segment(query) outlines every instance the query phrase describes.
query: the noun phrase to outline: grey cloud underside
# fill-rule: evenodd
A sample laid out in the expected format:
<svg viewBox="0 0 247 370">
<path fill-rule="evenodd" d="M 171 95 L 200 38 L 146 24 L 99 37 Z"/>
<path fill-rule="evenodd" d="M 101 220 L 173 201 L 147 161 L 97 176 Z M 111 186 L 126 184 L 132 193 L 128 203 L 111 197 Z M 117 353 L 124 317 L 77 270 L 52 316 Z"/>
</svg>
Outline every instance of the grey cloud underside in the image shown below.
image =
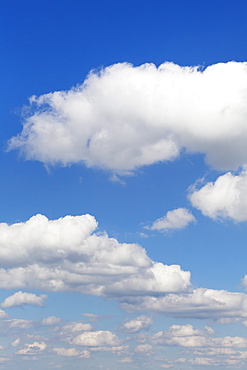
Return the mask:
<svg viewBox="0 0 247 370">
<path fill-rule="evenodd" d="M 246 124 L 247 112 L 247 63 L 228 62 L 209 66 L 203 71 L 196 67 L 183 67 L 170 63 L 165 63 L 157 67 L 152 64 L 146 64 L 136 67 L 126 63 L 121 63 L 110 66 L 97 73 L 91 72 L 83 84 L 68 91 L 58 91 L 30 99 L 30 111 L 23 124 L 23 132 L 9 141 L 9 149 L 19 149 L 27 159 L 36 160 L 49 164 L 67 165 L 80 162 L 90 167 L 99 167 L 121 173 L 127 172 L 141 166 L 148 165 L 161 161 L 174 160 L 183 148 L 190 152 L 199 152 L 205 154 L 207 162 L 217 168 L 226 169 L 235 169 L 247 163 L 247 128 Z"/>
</svg>

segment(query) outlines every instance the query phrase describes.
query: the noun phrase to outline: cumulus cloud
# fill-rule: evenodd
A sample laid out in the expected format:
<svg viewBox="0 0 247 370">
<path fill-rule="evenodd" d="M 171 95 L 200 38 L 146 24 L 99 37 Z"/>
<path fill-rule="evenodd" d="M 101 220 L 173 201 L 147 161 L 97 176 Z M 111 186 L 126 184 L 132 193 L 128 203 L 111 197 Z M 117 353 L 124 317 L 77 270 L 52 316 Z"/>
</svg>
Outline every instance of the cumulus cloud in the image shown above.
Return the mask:
<svg viewBox="0 0 247 370">
<path fill-rule="evenodd" d="M 9 317 L 9 316 L 5 311 L 0 309 L 0 319 L 3 319 Z"/>
<path fill-rule="evenodd" d="M 125 331 L 129 333 L 136 333 L 142 330 L 142 329 L 146 329 L 150 327 L 153 323 L 152 319 L 150 317 L 143 315 L 140 316 L 127 322 L 123 324 L 122 329 Z"/>
<path fill-rule="evenodd" d="M 218 356 L 220 353 L 230 355 L 229 351 L 225 351 L 222 349 L 231 347 L 238 348 L 247 348 L 247 339 L 243 337 L 232 337 L 228 336 L 224 337 L 214 337 L 214 331 L 210 327 L 206 327 L 203 329 L 194 329 L 192 325 L 188 324 L 186 325 L 172 325 L 169 329 L 165 331 L 161 331 L 157 333 L 151 338 L 151 342 L 157 344 L 161 344 L 184 347 L 191 348 L 198 348 L 202 347 L 215 348 L 219 348 Z M 217 354 L 217 351 L 214 352 Z"/>
<path fill-rule="evenodd" d="M 117 346 L 122 343 L 121 342 L 116 335 L 109 331 L 104 331 L 101 330 L 97 331 L 85 332 L 81 334 L 76 336 L 72 339 L 70 341 L 71 344 L 75 345 L 91 347 L 113 346 Z"/>
<path fill-rule="evenodd" d="M 182 229 L 186 227 L 189 223 L 194 222 L 195 222 L 195 218 L 191 213 L 190 211 L 185 208 L 178 208 L 171 211 L 168 211 L 166 215 L 161 218 L 157 219 L 149 228 L 152 230 L 166 231 L 169 230 L 178 229 Z"/>
<path fill-rule="evenodd" d="M 210 182 L 198 189 L 192 187 L 189 198 L 193 206 L 202 212 L 204 215 L 216 220 L 230 219 L 236 222 L 247 221 L 247 195 L 246 191 L 247 185 L 247 171 L 244 170 L 237 175 L 234 175 L 229 172 L 217 178 L 215 182 Z"/>
<path fill-rule="evenodd" d="M 57 354 L 61 356 L 72 357 L 77 357 L 86 358 L 90 358 L 90 353 L 88 350 L 80 351 L 76 350 L 78 349 L 72 348 L 67 348 L 61 347 L 59 348 L 54 348 L 53 351 L 57 353 Z"/>
<path fill-rule="evenodd" d="M 10 320 L 6 320 L 3 322 L 1 323 L 5 326 L 8 326 L 9 329 L 12 328 L 28 329 L 32 327 L 33 325 L 33 321 L 29 320 L 21 319 L 8 319 Z"/>
<path fill-rule="evenodd" d="M 34 294 L 20 291 L 8 297 L 2 302 L 1 306 L 4 308 L 26 305 L 31 305 L 42 306 L 47 297 L 46 295 L 42 295 L 38 296 Z"/>
<path fill-rule="evenodd" d="M 190 272 L 182 271 L 180 266 L 174 265 L 169 266 L 152 261 L 147 255 L 145 249 L 136 244 L 121 244 L 116 239 L 110 238 L 105 234 L 98 235 L 95 231 L 97 227 L 97 223 L 94 217 L 89 215 L 77 216 L 68 216 L 55 220 L 48 220 L 45 216 L 35 215 L 26 222 L 9 225 L 0 223 L 0 270 L 0 288 L 36 288 L 51 291 L 73 291 L 107 297 L 116 297 L 128 295 L 163 294 L 170 292 L 186 291 L 190 285 Z M 8 270 L 5 266 L 9 266 Z"/>
<path fill-rule="evenodd" d="M 44 351 L 47 346 L 46 343 L 42 342 L 35 342 L 31 344 L 25 344 L 25 348 L 21 349 L 22 350 L 17 351 L 17 354 L 26 355 L 28 354 L 29 355 L 37 354 L 43 351 Z"/>
<path fill-rule="evenodd" d="M 108 67 L 98 72 L 91 72 L 83 84 L 68 91 L 59 91 L 29 98 L 30 109 L 25 119 L 22 132 L 10 140 L 7 148 L 20 150 L 27 159 L 38 160 L 44 163 L 67 165 L 74 163 L 83 163 L 89 167 L 100 167 L 119 172 L 129 171 L 141 166 L 161 161 L 172 160 L 178 156 L 183 147 L 189 152 L 200 152 L 205 154 L 207 162 L 220 169 L 234 169 L 247 163 L 247 129 L 246 125 L 247 109 L 246 105 L 247 87 L 247 63 L 231 62 L 211 65 L 203 71 L 197 67 L 181 67 L 172 63 L 165 63 L 157 67 L 152 64 L 146 64 L 136 67 L 126 63 L 119 63 Z"/>
<path fill-rule="evenodd" d="M 141 297 L 135 297 L 129 298 L 128 302 L 121 303 L 122 308 L 129 312 L 133 312 L 141 310 L 147 311 L 151 311 L 166 314 L 173 317 L 193 318 L 204 319 L 213 319 L 217 321 L 219 319 L 227 319 L 231 322 L 236 321 L 245 321 L 247 317 L 247 295 L 242 293 L 235 293 L 222 290 L 217 290 L 202 288 L 198 288 L 189 293 L 173 294 L 168 294 L 163 297 L 153 297 L 149 296 Z"/>
<path fill-rule="evenodd" d="M 71 334 L 79 332 L 90 331 L 93 329 L 92 325 L 88 323 L 78 322 L 70 322 L 70 323 L 63 325 L 61 329 L 61 333 L 59 334 L 63 335 L 61 336 Z"/>
<path fill-rule="evenodd" d="M 45 326 L 49 326 L 54 325 L 62 321 L 62 319 L 54 316 L 50 316 L 41 320 L 41 324 Z"/>
<path fill-rule="evenodd" d="M 144 355 L 149 355 L 153 354 L 154 350 L 152 346 L 148 344 L 143 344 L 136 346 L 135 351 L 136 353 Z"/>
</svg>

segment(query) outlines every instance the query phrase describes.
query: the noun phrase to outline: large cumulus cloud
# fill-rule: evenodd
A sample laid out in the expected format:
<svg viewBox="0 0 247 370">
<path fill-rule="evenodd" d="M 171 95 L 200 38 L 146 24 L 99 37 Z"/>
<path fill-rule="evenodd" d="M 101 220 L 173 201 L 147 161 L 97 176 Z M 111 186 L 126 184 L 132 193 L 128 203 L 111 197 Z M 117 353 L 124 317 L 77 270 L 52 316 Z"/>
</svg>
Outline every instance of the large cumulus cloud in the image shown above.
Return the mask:
<svg viewBox="0 0 247 370">
<path fill-rule="evenodd" d="M 247 112 L 247 63 L 228 62 L 216 64 L 208 67 L 203 71 L 196 67 L 181 67 L 172 63 L 164 63 L 157 68 L 154 64 L 146 64 L 136 67 L 126 63 L 119 63 L 103 69 L 98 73 L 91 72 L 84 83 L 68 91 L 59 91 L 31 98 L 29 115 L 25 117 L 22 133 L 9 141 L 9 149 L 19 149 L 27 159 L 38 160 L 47 164 L 58 164 L 65 165 L 81 162 L 90 167 L 96 166 L 119 172 L 132 170 L 140 166 L 147 165 L 160 161 L 172 160 L 178 156 L 183 147 L 189 152 L 200 152 L 205 154 L 207 162 L 220 169 L 234 169 L 247 163 L 247 128 L 246 124 Z"/>
<path fill-rule="evenodd" d="M 94 217 L 90 215 L 74 216 L 68 216 L 55 220 L 48 220 L 44 215 L 35 215 L 26 222 L 9 225 L 0 223 L 0 288 L 5 289 L 30 289 L 35 288 L 50 291 L 74 291 L 108 297 L 116 297 L 128 295 L 163 294 L 170 292 L 177 292 L 186 291 L 190 285 L 190 272 L 183 271 L 178 265 L 168 266 L 151 260 L 147 255 L 145 249 L 136 244 L 122 244 L 105 234 L 96 234 L 97 223 Z"/>
</svg>

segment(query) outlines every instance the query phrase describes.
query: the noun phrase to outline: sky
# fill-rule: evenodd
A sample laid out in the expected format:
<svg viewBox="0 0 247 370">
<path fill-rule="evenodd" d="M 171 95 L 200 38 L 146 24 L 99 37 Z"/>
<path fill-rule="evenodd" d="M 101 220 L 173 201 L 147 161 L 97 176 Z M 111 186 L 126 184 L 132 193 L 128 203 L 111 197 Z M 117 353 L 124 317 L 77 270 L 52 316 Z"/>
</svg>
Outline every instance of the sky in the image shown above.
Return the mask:
<svg viewBox="0 0 247 370">
<path fill-rule="evenodd" d="M 185 370 L 246 369 L 247 363 L 247 227 L 247 64 L 246 60 L 247 4 L 244 0 L 186 0 L 107 0 L 103 1 L 55 0 L 2 0 L 0 4 L 1 72 L 0 148 L 1 194 L 0 225 L 0 369 L 40 370 L 47 369 L 164 369 Z"/>
</svg>

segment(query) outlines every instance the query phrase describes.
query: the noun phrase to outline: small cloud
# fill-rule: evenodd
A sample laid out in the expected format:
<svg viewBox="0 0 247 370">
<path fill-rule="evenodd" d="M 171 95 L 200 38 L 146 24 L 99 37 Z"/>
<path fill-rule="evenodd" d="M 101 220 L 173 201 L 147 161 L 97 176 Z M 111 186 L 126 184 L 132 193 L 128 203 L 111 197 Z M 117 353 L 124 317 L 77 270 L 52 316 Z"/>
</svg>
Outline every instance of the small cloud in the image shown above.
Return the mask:
<svg viewBox="0 0 247 370">
<path fill-rule="evenodd" d="M 123 330 L 129 333 L 136 333 L 143 329 L 146 329 L 150 327 L 153 323 L 152 319 L 150 317 L 143 315 L 138 317 L 137 317 L 134 319 L 126 322 L 122 327 Z"/>
<path fill-rule="evenodd" d="M 129 357 L 124 357 L 126 358 L 123 358 L 117 362 L 121 363 L 130 363 L 134 361 Z"/>
<path fill-rule="evenodd" d="M 198 182 L 189 188 L 189 195 L 188 197 L 193 207 L 201 211 L 203 215 L 209 217 L 214 220 L 231 220 L 235 222 L 242 222 L 247 221 L 247 197 L 246 193 L 247 179 L 247 170 L 243 169 L 239 174 L 235 175 L 230 172 L 224 174 L 218 177 L 215 182 L 209 182 L 202 186 L 198 185 Z"/>
<path fill-rule="evenodd" d="M 139 354 L 145 355 L 149 355 L 153 354 L 154 350 L 153 352 L 153 347 L 151 345 L 147 344 L 140 344 L 142 345 L 138 345 L 135 349 L 135 352 Z"/>
<path fill-rule="evenodd" d="M 0 309 L 0 319 L 8 318 L 9 316 L 5 311 Z"/>
<path fill-rule="evenodd" d="M 62 321 L 62 319 L 54 316 L 50 316 L 48 317 L 43 319 L 41 322 L 42 325 L 47 326 L 54 325 Z"/>
<path fill-rule="evenodd" d="M 85 313 L 81 314 L 81 315 L 86 317 L 90 319 L 89 320 L 92 322 L 95 322 L 99 320 L 99 316 L 95 314 L 89 313 Z"/>
<path fill-rule="evenodd" d="M 18 338 L 10 344 L 12 345 L 10 346 L 17 347 L 20 343 L 20 338 Z"/>
<path fill-rule="evenodd" d="M 124 186 L 125 184 L 126 186 L 126 182 L 121 179 L 118 175 L 114 174 L 112 174 L 109 179 L 111 182 L 115 182 L 120 184 Z"/>
<path fill-rule="evenodd" d="M 47 299 L 47 295 L 42 295 L 38 296 L 34 294 L 20 291 L 13 294 L 13 295 L 6 298 L 1 305 L 4 308 L 8 308 L 18 306 L 27 305 L 31 305 L 42 306 L 43 302 Z"/>
<path fill-rule="evenodd" d="M 35 342 L 31 344 L 26 344 L 24 348 L 18 351 L 17 354 L 25 355 L 28 354 L 36 354 L 41 352 L 44 351 L 47 346 L 46 345 L 44 342 Z"/>
<path fill-rule="evenodd" d="M 76 350 L 78 349 L 72 348 L 66 348 L 60 347 L 62 348 L 55 348 L 52 350 L 58 354 L 58 355 L 68 357 L 77 357 L 90 358 L 90 353 L 88 350 L 80 351 Z"/>
<path fill-rule="evenodd" d="M 189 223 L 194 222 L 196 221 L 195 217 L 185 208 L 178 208 L 171 211 L 168 211 L 166 215 L 156 220 L 151 226 L 152 227 L 145 227 L 146 229 L 164 231 L 178 229 L 182 229 L 186 227 Z"/>
</svg>

